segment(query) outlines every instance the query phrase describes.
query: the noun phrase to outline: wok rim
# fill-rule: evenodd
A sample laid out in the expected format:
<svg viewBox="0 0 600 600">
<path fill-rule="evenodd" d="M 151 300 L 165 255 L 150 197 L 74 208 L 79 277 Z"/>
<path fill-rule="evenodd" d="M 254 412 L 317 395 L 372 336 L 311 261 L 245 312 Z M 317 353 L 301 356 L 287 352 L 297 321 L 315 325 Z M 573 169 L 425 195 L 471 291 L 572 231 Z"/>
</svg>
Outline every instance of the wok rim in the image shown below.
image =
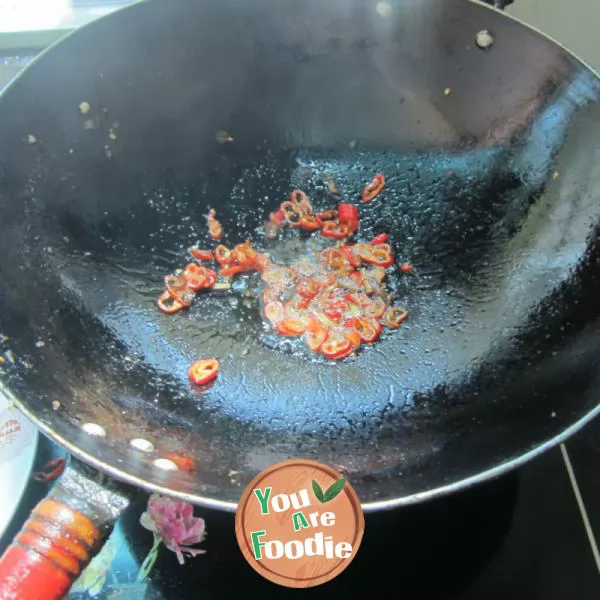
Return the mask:
<svg viewBox="0 0 600 600">
<path fill-rule="evenodd" d="M 361 502 L 362 510 L 367 513 L 400 508 L 443 497 L 469 488 L 486 481 L 495 479 L 522 466 L 551 449 L 561 444 L 578 432 L 600 414 L 600 399 L 594 407 L 569 426 L 556 435 L 547 439 L 521 454 L 475 474 L 432 489 L 379 501 Z M 71 455 L 114 479 L 150 493 L 157 493 L 188 502 L 205 508 L 235 513 L 238 503 L 205 496 L 178 491 L 152 482 L 106 463 L 85 451 L 58 433 L 49 425 L 45 423 L 24 403 L 19 400 L 0 378 L 0 394 L 4 395 L 10 404 L 14 404 L 41 432 L 67 451 Z M 479 0 L 456 0 L 494 12 L 499 16 L 510 20 L 534 34 L 546 40 L 589 72 L 600 82 L 600 74 L 576 53 L 548 34 L 517 17 Z M 17 84 L 26 71 L 41 60 L 57 46 L 80 31 L 93 26 L 97 22 L 147 3 L 146 0 L 136 0 L 130 4 L 98 18 L 70 31 L 46 47 L 0 91 L 0 98 Z"/>
<path fill-rule="evenodd" d="M 600 414 L 600 402 L 574 423 L 556 435 L 542 442 L 523 454 L 466 478 L 422 492 L 418 492 L 381 501 L 361 502 L 361 507 L 365 513 L 389 510 L 412 505 L 442 497 L 474 486 L 485 481 L 495 479 L 520 467 L 567 440 Z M 114 479 L 151 493 L 156 493 L 194 504 L 205 508 L 235 513 L 237 509 L 238 503 L 179 491 L 153 483 L 108 464 L 84 451 L 60 435 L 28 409 L 0 380 L 0 393 L 5 395 L 10 403 L 14 403 L 39 429 L 53 441 L 65 449 L 71 455 Z"/>
</svg>

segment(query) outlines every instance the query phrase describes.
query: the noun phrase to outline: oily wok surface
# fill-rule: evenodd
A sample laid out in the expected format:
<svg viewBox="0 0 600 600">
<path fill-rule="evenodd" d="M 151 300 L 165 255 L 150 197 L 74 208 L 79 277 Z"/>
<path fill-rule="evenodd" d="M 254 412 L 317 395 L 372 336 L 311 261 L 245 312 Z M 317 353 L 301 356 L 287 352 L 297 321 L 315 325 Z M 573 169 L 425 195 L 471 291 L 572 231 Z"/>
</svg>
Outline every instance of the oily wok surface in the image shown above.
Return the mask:
<svg viewBox="0 0 600 600">
<path fill-rule="evenodd" d="M 0 96 L 0 202 L 2 221 L 0 244 L 0 330 L 15 361 L 3 365 L 2 383 L 42 428 L 74 453 L 121 479 L 214 506 L 233 507 L 244 484 L 259 470 L 286 457 L 314 458 L 347 470 L 362 502 L 375 508 L 415 500 L 489 476 L 542 448 L 592 417 L 597 410 L 599 213 L 597 77 L 564 50 L 496 11 L 465 1 L 392 2 L 385 11 L 374 2 L 280 3 L 266 1 L 209 3 L 177 8 L 149 0 L 81 29 L 47 52 Z M 185 265 L 188 245 L 208 246 L 205 213 L 215 207 L 230 246 L 249 238 L 260 248 L 285 261 L 311 250 L 311 240 L 288 234 L 272 242 L 261 236 L 264 219 L 295 188 L 306 190 L 318 210 L 336 206 L 326 187 L 332 177 L 345 200 L 361 205 L 361 238 L 388 231 L 397 259 L 414 265 L 413 274 L 391 274 L 390 286 L 411 315 L 399 331 L 337 365 L 314 360 L 264 328 L 256 295 L 259 279 L 240 276 L 230 292 L 208 293 L 182 314 L 167 317 L 155 308 L 165 274 Z M 218 382 L 200 391 L 189 386 L 187 366 L 202 356 L 221 360 Z M 387 177 L 383 194 L 367 206 L 358 202 L 363 186 L 379 171 Z M 494 32 L 495 45 L 484 53 L 473 38 L 483 28 Z M 157 458 L 178 457 L 179 471 L 163 471 L 153 464 Z M 102 426 L 106 437 L 92 437 L 81 428 L 86 422 Z M 135 438 L 150 442 L 146 453 L 131 446 Z"/>
</svg>

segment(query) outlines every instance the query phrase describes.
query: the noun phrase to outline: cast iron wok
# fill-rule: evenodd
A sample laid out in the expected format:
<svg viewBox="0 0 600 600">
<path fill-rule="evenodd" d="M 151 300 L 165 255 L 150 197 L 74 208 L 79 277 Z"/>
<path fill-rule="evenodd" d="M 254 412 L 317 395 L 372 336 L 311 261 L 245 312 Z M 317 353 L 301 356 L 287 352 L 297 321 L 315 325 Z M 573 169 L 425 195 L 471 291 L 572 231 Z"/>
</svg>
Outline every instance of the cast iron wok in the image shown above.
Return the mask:
<svg viewBox="0 0 600 600">
<path fill-rule="evenodd" d="M 119 480 L 209 506 L 233 510 L 244 484 L 261 469 L 288 457 L 313 458 L 346 470 L 366 510 L 398 506 L 452 491 L 514 467 L 574 432 L 597 413 L 600 378 L 600 248 L 599 83 L 596 75 L 563 47 L 495 10 L 466 0 L 329 1 L 210 0 L 200 3 L 141 2 L 81 29 L 43 54 L 0 97 L 0 274 L 0 331 L 16 362 L 3 364 L 3 388 L 42 429 L 77 457 Z M 304 244 L 262 239 L 262 221 L 295 187 L 305 190 L 319 209 L 335 205 L 325 182 L 332 176 L 344 199 L 359 204 L 360 189 L 379 171 L 388 179 L 384 194 L 361 209 L 361 237 L 387 231 L 398 259 L 415 265 L 410 276 L 392 275 L 390 285 L 411 315 L 400 331 L 338 365 L 315 362 L 275 339 L 263 328 L 257 303 L 244 294 L 255 283 L 240 280 L 230 293 L 205 296 L 185 313 L 167 317 L 155 308 L 165 274 L 185 264 L 188 245 L 209 243 L 204 215 L 214 206 L 224 227 L 226 245 L 250 238 L 267 251 L 296 255 Z M 222 363 L 217 383 L 204 391 L 189 387 L 187 366 L 198 357 L 217 357 Z M 163 470 L 154 461 L 184 455 L 186 468 Z M 149 441 L 143 452 L 130 444 L 133 439 Z M 492 43 L 482 49 L 483 29 Z"/>
</svg>

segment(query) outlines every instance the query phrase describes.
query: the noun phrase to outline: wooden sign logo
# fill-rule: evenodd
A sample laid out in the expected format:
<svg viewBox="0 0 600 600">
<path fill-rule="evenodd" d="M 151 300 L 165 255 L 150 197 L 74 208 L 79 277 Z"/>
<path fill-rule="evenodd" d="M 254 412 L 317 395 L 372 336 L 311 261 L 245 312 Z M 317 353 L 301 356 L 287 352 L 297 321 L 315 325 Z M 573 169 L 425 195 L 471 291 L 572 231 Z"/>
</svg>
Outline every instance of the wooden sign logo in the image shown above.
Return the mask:
<svg viewBox="0 0 600 600">
<path fill-rule="evenodd" d="M 345 570 L 357 553 L 364 531 L 364 517 L 358 497 L 345 477 L 331 467 L 310 460 L 289 460 L 272 466 L 257 475 L 244 491 L 236 513 L 236 535 L 241 550 L 249 564 L 266 579 L 282 586 L 300 588 L 313 587 L 329 581 Z"/>
</svg>

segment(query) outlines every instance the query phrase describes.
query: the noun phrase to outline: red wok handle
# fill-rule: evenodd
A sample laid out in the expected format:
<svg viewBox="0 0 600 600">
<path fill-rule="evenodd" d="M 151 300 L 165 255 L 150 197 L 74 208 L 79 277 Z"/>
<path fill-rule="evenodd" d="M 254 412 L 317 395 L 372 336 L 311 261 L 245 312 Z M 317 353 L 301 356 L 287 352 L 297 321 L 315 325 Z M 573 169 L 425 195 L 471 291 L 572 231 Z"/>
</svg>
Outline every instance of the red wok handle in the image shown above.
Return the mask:
<svg viewBox="0 0 600 600">
<path fill-rule="evenodd" d="M 46 498 L 37 505 L 19 533 L 0 559 L 0 600 L 59 600 L 65 596 L 73 583 L 101 548 L 119 515 L 129 503 L 130 498 L 126 491 L 118 489 L 111 480 L 99 481 L 99 474 L 73 460 Z"/>
</svg>

